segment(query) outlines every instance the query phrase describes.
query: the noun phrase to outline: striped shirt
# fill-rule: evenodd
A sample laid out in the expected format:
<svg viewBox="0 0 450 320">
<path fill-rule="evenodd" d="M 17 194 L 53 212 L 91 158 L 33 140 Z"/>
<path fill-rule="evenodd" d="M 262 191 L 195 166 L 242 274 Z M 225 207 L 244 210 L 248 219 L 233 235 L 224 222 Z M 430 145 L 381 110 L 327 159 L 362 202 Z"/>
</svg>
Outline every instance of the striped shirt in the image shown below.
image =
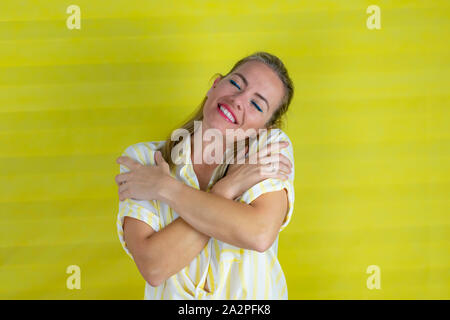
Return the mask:
<svg viewBox="0 0 450 320">
<path fill-rule="evenodd" d="M 210 239 L 204 248 L 192 261 L 176 274 L 167 279 L 159 286 L 153 287 L 146 281 L 144 299 L 241 299 L 287 299 L 288 295 L 285 277 L 277 258 L 278 240 L 278 235 L 271 247 L 264 252 L 243 249 L 210 237 Z M 249 153 L 253 153 L 270 143 L 281 141 L 289 141 L 289 146 L 280 150 L 291 162 L 292 169 L 288 180 L 269 178 L 258 183 L 245 192 L 234 200 L 249 204 L 263 193 L 286 189 L 289 203 L 289 208 L 280 230 L 284 229 L 290 221 L 292 215 L 294 202 L 294 163 L 292 143 L 286 134 L 279 129 L 269 129 L 250 145 Z M 119 202 L 119 211 L 117 221 L 117 228 L 120 241 L 126 253 L 132 258 L 123 237 L 123 222 L 126 215 L 143 221 L 153 228 L 156 232 L 162 229 L 179 217 L 177 213 L 165 203 L 155 200 L 150 201 L 127 199 Z M 190 136 L 180 142 L 186 144 L 178 156 L 183 158 L 180 165 L 175 165 L 171 173 L 173 177 L 194 188 L 199 189 L 199 184 L 191 160 Z M 136 160 L 145 165 L 155 165 L 154 153 L 163 146 L 165 141 L 155 142 L 142 142 L 129 146 L 123 154 Z M 215 170 L 207 187 L 207 192 L 211 189 L 216 171 Z M 125 166 L 120 165 L 120 173 L 130 171 Z"/>
</svg>

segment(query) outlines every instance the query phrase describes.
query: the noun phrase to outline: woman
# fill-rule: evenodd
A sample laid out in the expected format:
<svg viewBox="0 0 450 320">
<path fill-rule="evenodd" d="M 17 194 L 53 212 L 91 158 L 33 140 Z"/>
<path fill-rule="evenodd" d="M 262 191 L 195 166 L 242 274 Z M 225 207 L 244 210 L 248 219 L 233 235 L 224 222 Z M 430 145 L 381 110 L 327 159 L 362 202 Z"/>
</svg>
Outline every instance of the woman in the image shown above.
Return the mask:
<svg viewBox="0 0 450 320">
<path fill-rule="evenodd" d="M 182 128 L 189 133 L 184 140 L 174 141 L 169 137 L 166 141 L 144 142 L 129 146 L 117 161 L 120 165 L 120 174 L 115 177 L 119 188 L 119 213 L 117 223 L 119 238 L 126 252 L 133 259 L 146 282 L 145 299 L 287 299 L 286 281 L 277 257 L 278 233 L 289 223 L 294 204 L 294 187 L 293 150 L 287 135 L 279 129 L 283 115 L 287 110 L 293 96 L 293 84 L 283 64 L 277 57 L 265 52 L 258 52 L 237 62 L 226 76 L 219 75 L 203 100 L 198 111 Z M 229 133 L 241 129 L 246 132 L 262 129 L 256 138 L 249 134 L 239 135 L 235 140 L 247 140 L 245 155 L 258 155 L 258 163 L 231 164 L 228 160 L 218 164 L 193 161 L 200 153 L 218 141 L 205 138 L 208 129 L 220 132 L 223 138 L 223 155 L 231 154 L 234 161 L 242 158 L 235 141 L 228 142 Z M 201 121 L 202 131 L 194 127 Z"/>
</svg>

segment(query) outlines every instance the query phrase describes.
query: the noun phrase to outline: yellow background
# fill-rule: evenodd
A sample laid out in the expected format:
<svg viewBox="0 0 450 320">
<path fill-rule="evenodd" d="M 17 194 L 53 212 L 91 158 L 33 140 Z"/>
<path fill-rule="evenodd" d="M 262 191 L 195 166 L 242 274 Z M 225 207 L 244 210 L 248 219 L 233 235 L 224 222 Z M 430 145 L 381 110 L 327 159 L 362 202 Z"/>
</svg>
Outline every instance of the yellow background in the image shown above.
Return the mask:
<svg viewBox="0 0 450 320">
<path fill-rule="evenodd" d="M 212 83 L 210 79 L 215 72 L 226 73 L 237 60 L 256 51 L 268 51 L 280 57 L 286 64 L 296 87 L 285 130 L 294 143 L 296 176 L 296 204 L 291 224 L 280 234 L 279 258 L 287 279 L 289 299 L 449 299 L 450 268 L 449 251 L 450 116 L 449 107 L 449 29 L 450 6 L 448 1 L 155 1 L 100 1 L 84 0 L 64 1 L 30 1 L 2 0 L 0 4 L 0 269 L 0 299 L 143 299 L 144 283 L 136 267 L 120 246 L 115 225 L 118 208 L 117 188 L 113 179 L 119 170 L 115 160 L 129 145 L 143 141 L 160 140 L 196 108 Z M 81 290 L 66 289 L 66 267 L 77 264 L 81 269 Z M 81 7 L 81 30 L 69 30 L 66 26 L 67 8 L 71 3 Z M 373 3 L 381 8 L 381 30 L 368 30 L 366 8 Z M 368 265 L 378 265 L 381 271 L 381 289 L 369 290 L 366 285 Z"/>
</svg>

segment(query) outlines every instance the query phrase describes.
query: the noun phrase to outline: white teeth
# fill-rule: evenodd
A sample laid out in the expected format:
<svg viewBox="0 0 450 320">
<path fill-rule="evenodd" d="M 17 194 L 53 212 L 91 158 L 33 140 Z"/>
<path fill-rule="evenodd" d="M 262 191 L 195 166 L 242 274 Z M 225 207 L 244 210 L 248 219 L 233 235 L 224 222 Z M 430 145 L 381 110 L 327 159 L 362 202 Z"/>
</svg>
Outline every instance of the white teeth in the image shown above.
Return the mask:
<svg viewBox="0 0 450 320">
<path fill-rule="evenodd" d="M 220 105 L 219 106 L 221 111 L 226 115 L 228 119 L 234 123 L 236 123 L 236 122 L 232 114 L 226 109 Z"/>
</svg>

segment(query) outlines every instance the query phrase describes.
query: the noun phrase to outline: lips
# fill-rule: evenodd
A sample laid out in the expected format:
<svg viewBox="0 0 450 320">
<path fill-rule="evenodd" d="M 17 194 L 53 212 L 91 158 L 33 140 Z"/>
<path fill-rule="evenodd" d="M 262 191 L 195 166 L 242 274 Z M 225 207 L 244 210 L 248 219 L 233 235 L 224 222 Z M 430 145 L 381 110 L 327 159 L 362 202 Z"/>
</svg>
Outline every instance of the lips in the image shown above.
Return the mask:
<svg viewBox="0 0 450 320">
<path fill-rule="evenodd" d="M 234 124 L 237 124 L 237 119 L 235 115 L 231 110 L 231 109 L 227 104 L 223 103 L 218 103 L 218 108 L 220 113 L 228 120 Z M 220 109 L 220 107 L 222 107 L 228 111 L 232 116 L 234 118 L 235 122 L 230 121 L 230 120 L 225 114 L 224 115 Z"/>
</svg>

